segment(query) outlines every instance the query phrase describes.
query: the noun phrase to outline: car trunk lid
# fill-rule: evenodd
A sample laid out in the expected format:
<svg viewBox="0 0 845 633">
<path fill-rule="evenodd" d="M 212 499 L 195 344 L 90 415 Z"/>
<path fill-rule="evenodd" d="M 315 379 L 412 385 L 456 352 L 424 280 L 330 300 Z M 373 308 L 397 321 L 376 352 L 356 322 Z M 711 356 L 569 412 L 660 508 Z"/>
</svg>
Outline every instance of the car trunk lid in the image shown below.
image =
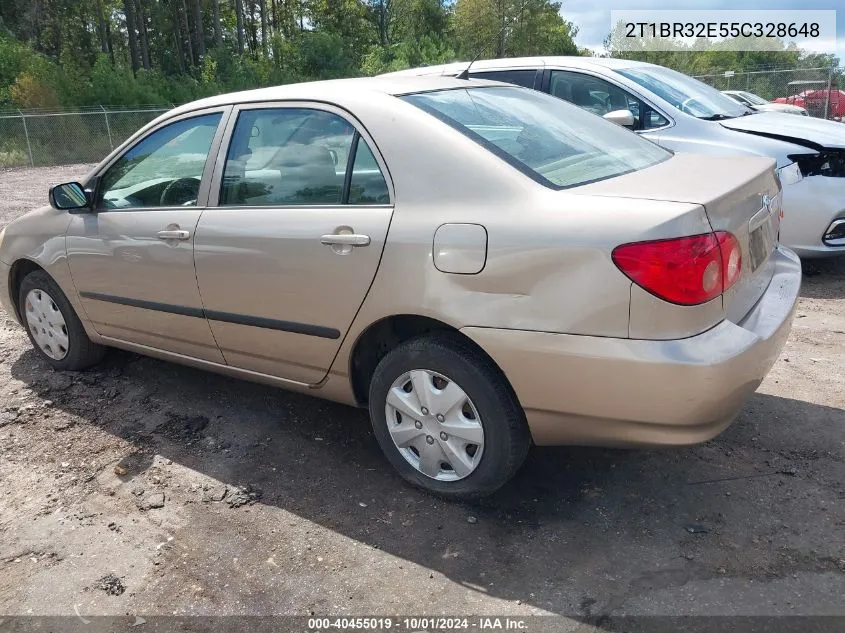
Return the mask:
<svg viewBox="0 0 845 633">
<path fill-rule="evenodd" d="M 764 158 L 737 156 L 716 158 L 702 155 L 677 154 L 670 159 L 646 169 L 581 187 L 570 191 L 583 194 L 692 203 L 702 205 L 713 231 L 728 231 L 736 237 L 742 250 L 742 270 L 738 281 L 723 294 L 723 309 L 728 319 L 737 323 L 748 313 L 766 289 L 773 274 L 771 255 L 777 242 L 781 205 L 781 191 L 774 169 L 775 161 Z"/>
</svg>

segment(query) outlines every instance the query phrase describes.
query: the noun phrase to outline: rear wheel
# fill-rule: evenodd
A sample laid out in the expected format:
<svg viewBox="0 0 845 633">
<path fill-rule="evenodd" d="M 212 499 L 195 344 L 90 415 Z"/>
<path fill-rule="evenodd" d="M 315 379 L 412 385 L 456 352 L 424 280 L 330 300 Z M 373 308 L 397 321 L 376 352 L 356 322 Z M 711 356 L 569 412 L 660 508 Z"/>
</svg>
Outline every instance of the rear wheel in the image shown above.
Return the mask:
<svg viewBox="0 0 845 633">
<path fill-rule="evenodd" d="M 454 499 L 472 499 L 491 494 L 509 480 L 523 463 L 530 444 L 530 438 L 523 411 L 506 380 L 490 360 L 459 336 L 445 333 L 425 336 L 403 343 L 385 356 L 376 368 L 370 387 L 369 409 L 375 435 L 384 453 L 403 478 L 415 485 L 442 496 Z"/>
<path fill-rule="evenodd" d="M 102 360 L 106 348 L 91 342 L 75 312 L 64 294 L 52 278 L 43 271 L 38 270 L 31 273 L 23 279 L 19 292 L 19 305 L 22 318 L 32 344 L 41 357 L 57 370 L 81 370 Z"/>
</svg>

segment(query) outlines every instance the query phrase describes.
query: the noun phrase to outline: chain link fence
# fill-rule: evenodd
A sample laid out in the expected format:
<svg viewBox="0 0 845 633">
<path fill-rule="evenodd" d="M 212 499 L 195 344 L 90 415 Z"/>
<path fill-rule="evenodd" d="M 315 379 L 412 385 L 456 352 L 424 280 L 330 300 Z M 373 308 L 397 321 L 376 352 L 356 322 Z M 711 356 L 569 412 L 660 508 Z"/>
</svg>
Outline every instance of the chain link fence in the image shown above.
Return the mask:
<svg viewBox="0 0 845 633">
<path fill-rule="evenodd" d="M 138 129 L 174 106 L 170 104 L 130 107 L 126 108 L 99 106 L 67 110 L 0 110 L 0 167 L 27 166 L 46 166 L 99 161 Z M 805 108 L 811 116 L 845 122 L 845 68 L 812 68 L 766 69 L 741 72 L 728 70 L 695 77 L 720 90 L 745 91 L 769 101 L 798 105 Z"/>
<path fill-rule="evenodd" d="M 73 110 L 22 110 L 0 111 L 0 167 L 25 166 L 47 166 L 99 161 L 138 129 L 172 107 L 159 105 L 127 108 L 90 107 Z"/>
<path fill-rule="evenodd" d="M 845 68 L 818 67 L 814 68 L 766 69 L 743 72 L 735 72 L 728 69 L 721 72 L 696 76 L 696 78 L 722 91 L 742 91 L 761 97 L 767 101 L 795 105 L 805 108 L 810 116 L 841 121 L 845 120 L 845 92 L 843 84 L 845 77 Z M 748 99 L 747 95 L 738 96 Z"/>
</svg>

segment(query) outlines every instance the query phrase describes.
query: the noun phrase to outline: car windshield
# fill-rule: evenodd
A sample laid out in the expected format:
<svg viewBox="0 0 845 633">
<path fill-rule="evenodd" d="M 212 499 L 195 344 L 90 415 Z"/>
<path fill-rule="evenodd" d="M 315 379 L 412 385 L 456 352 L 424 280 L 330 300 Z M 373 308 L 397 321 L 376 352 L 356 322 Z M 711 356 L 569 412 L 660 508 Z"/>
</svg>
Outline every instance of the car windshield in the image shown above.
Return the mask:
<svg viewBox="0 0 845 633">
<path fill-rule="evenodd" d="M 748 101 L 754 105 L 764 105 L 768 104 L 768 101 L 757 95 L 746 91 L 743 91 L 739 93 Z"/>
<path fill-rule="evenodd" d="M 544 185 L 559 189 L 581 185 L 646 168 L 667 159 L 672 154 L 656 145 L 617 125 L 554 97 L 528 89 L 513 87 L 479 87 L 407 95 L 402 98 L 445 122 Z"/>
<path fill-rule="evenodd" d="M 620 69 L 616 71 L 628 79 L 649 90 L 683 112 L 701 119 L 717 120 L 733 118 L 753 113 L 752 110 L 704 83 L 673 70 L 658 66 L 646 66 Z"/>
</svg>

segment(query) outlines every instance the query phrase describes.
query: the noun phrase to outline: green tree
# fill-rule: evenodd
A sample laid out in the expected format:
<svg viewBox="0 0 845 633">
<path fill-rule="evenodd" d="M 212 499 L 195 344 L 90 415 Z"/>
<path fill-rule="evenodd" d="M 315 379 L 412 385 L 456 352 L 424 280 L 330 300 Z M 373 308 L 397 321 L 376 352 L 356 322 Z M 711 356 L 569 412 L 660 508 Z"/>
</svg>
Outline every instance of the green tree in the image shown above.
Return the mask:
<svg viewBox="0 0 845 633">
<path fill-rule="evenodd" d="M 35 107 L 177 103 L 214 93 L 296 81 L 371 74 L 413 66 L 443 63 L 476 53 L 482 47 L 489 47 L 485 54 L 513 55 L 577 53 L 571 41 L 576 29 L 560 16 L 560 3 L 538 0 L 449 0 L 1 0 L 0 5 L 0 107 Z M 503 23 L 507 28 L 497 37 Z"/>
<path fill-rule="evenodd" d="M 338 55 L 354 59 L 357 64 L 366 49 L 374 40 L 368 17 L 368 6 L 359 0 L 310 0 L 306 6 L 306 16 L 312 26 L 311 33 L 314 37 L 301 38 L 300 43 L 308 48 L 316 46 L 328 55 L 327 62 L 328 67 L 335 65 Z M 328 50 L 323 46 L 330 41 L 341 48 L 341 52 Z"/>
<path fill-rule="evenodd" d="M 561 16 L 561 3 L 547 0 L 457 0 L 455 7 L 455 31 L 458 50 L 464 56 L 509 57 L 535 55 L 578 55 L 578 49 L 573 40 L 578 28 Z"/>
</svg>

